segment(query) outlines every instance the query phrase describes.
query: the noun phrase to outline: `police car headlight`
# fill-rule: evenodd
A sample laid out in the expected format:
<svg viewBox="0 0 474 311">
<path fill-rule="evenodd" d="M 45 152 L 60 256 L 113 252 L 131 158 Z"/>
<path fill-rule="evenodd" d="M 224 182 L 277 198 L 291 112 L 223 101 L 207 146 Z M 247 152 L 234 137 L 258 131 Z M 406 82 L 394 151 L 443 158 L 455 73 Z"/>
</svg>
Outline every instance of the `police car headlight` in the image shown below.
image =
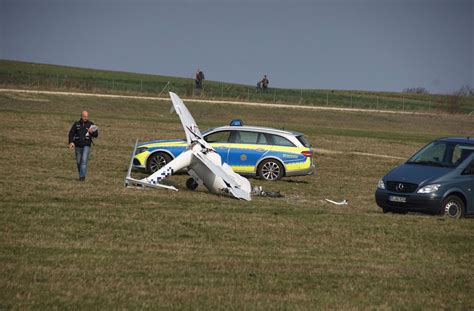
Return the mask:
<svg viewBox="0 0 474 311">
<path fill-rule="evenodd" d="M 144 152 L 148 150 L 148 148 L 146 147 L 140 147 L 142 148 L 138 148 L 135 153 L 135 155 L 137 155 Z"/>
<path fill-rule="evenodd" d="M 431 184 L 433 185 L 428 185 L 423 187 L 417 191 L 417 193 L 424 194 L 432 193 L 437 191 L 440 187 L 442 185 L 438 184 Z"/>
<path fill-rule="evenodd" d="M 382 179 L 381 178 L 378 182 L 377 188 L 380 189 L 386 189 L 385 186 L 385 185 Z"/>
</svg>

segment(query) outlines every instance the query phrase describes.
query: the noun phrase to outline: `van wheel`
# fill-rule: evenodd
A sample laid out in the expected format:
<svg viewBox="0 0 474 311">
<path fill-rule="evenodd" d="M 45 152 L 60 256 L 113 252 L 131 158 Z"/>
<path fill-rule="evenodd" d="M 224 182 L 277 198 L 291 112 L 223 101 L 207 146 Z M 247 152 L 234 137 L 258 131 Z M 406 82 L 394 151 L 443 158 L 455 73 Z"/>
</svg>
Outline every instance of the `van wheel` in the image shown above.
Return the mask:
<svg viewBox="0 0 474 311">
<path fill-rule="evenodd" d="M 443 209 L 446 216 L 453 219 L 458 219 L 464 216 L 465 206 L 464 208 L 464 203 L 461 198 L 455 195 L 451 195 L 453 196 L 448 196 L 443 202 Z"/>
<path fill-rule="evenodd" d="M 277 160 L 272 159 L 268 159 L 263 161 L 262 162 L 258 167 L 258 173 L 260 177 L 261 178 L 265 180 L 274 181 L 276 181 L 282 178 L 284 174 L 284 169 L 282 164 Z"/>
<path fill-rule="evenodd" d="M 189 190 L 193 191 L 198 187 L 198 183 L 192 178 L 188 178 L 186 182 L 186 186 Z"/>
<path fill-rule="evenodd" d="M 167 154 L 163 152 L 158 152 L 149 156 L 148 160 L 147 161 L 146 168 L 149 173 L 154 173 L 167 164 L 171 161 L 171 157 Z"/>
</svg>

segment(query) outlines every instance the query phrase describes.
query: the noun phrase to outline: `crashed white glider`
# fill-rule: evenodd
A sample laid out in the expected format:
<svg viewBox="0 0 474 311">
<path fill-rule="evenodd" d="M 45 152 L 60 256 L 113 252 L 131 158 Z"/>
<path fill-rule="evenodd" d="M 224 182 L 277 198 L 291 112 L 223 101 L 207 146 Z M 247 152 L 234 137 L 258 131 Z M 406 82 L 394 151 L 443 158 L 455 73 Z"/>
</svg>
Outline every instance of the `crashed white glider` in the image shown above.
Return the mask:
<svg viewBox="0 0 474 311">
<path fill-rule="evenodd" d="M 251 201 L 251 187 L 250 183 L 247 179 L 236 173 L 232 169 L 228 164 L 222 162 L 220 155 L 215 152 L 214 148 L 205 141 L 195 121 L 181 99 L 175 93 L 169 92 L 173 104 L 172 108 L 179 116 L 185 132 L 188 145 L 186 150 L 170 162 L 151 175 L 143 179 L 139 180 L 135 179 L 130 176 L 132 164 L 131 162 L 125 182 L 125 186 L 132 185 L 138 185 L 150 187 L 160 187 L 178 191 L 175 187 L 163 184 L 161 183 L 164 179 L 181 170 L 186 169 L 191 178 L 187 183 L 188 188 L 192 189 L 200 185 L 204 185 L 211 193 L 223 193 L 231 195 L 239 199 Z M 135 152 L 132 155 L 132 161 Z"/>
</svg>

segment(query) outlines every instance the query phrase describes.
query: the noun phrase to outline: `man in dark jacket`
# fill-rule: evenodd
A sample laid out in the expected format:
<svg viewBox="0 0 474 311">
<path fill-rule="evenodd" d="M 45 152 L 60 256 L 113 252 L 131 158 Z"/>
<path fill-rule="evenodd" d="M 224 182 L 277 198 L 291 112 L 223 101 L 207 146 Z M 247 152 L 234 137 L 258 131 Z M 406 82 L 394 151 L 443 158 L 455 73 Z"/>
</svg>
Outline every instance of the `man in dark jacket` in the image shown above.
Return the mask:
<svg viewBox="0 0 474 311">
<path fill-rule="evenodd" d="M 199 68 L 196 73 L 195 80 L 195 88 L 198 89 L 202 89 L 202 85 L 204 78 L 205 80 L 204 74 Z"/>
<path fill-rule="evenodd" d="M 261 81 L 262 86 L 263 90 L 267 90 L 268 89 L 269 81 L 266 75 L 264 75 L 263 79 Z"/>
<path fill-rule="evenodd" d="M 98 128 L 89 119 L 88 112 L 84 110 L 81 114 L 81 119 L 73 124 L 69 132 L 69 149 L 75 149 L 76 161 L 79 174 L 79 180 L 84 182 L 87 172 L 87 164 L 91 146 L 92 139 L 98 137 Z"/>
</svg>

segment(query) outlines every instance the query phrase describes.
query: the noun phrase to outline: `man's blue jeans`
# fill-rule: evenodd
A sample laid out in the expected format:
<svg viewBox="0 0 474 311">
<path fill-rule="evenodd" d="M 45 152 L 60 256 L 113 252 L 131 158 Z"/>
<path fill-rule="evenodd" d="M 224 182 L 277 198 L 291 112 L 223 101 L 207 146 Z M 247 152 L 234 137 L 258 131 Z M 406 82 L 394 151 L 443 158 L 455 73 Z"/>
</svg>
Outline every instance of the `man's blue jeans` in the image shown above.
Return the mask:
<svg viewBox="0 0 474 311">
<path fill-rule="evenodd" d="M 80 178 L 85 178 L 87 173 L 87 164 L 90 152 L 90 146 L 85 146 L 83 147 L 75 147 L 75 151 L 76 157 L 77 166 Z"/>
</svg>

